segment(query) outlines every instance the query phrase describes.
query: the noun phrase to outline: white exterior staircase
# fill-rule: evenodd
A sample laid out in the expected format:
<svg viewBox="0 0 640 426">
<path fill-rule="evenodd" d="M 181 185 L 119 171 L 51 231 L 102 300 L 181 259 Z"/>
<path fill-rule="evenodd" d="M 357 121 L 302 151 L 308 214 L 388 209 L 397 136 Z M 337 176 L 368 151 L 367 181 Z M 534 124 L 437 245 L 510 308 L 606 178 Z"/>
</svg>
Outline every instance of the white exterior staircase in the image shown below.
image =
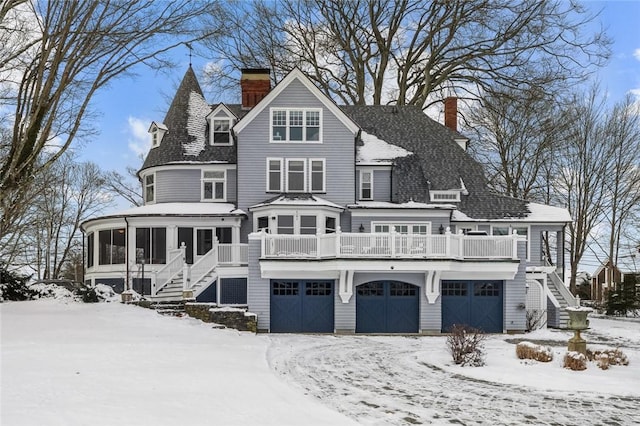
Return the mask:
<svg viewBox="0 0 640 426">
<path fill-rule="evenodd" d="M 566 308 L 570 306 L 577 306 L 579 302 L 571 293 L 560 277 L 556 272 L 548 273 L 547 288 L 547 323 L 548 327 L 566 329 L 568 325 L 569 317 Z"/>
</svg>

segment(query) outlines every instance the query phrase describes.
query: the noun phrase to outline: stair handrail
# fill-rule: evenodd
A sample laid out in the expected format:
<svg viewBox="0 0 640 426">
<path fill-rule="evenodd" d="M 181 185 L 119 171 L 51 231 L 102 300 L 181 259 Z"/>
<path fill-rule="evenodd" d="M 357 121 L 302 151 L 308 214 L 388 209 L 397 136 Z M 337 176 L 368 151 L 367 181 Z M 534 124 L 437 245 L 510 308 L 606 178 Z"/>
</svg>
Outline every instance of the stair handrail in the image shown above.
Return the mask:
<svg viewBox="0 0 640 426">
<path fill-rule="evenodd" d="M 551 278 L 551 282 L 558 291 L 562 297 L 567 303 L 568 306 L 577 306 L 579 302 L 573 295 L 558 275 L 555 271 L 547 274 Z M 549 266 L 553 266 L 546 260 L 544 261 Z"/>
<path fill-rule="evenodd" d="M 190 276 L 191 274 L 190 289 L 193 289 L 196 284 L 217 267 L 218 263 L 218 246 L 217 242 L 213 244 L 212 248 L 195 263 L 191 267 Z"/>
<path fill-rule="evenodd" d="M 184 244 L 179 248 L 168 251 L 167 262 L 165 265 L 153 273 L 153 278 L 152 287 L 154 287 L 154 295 L 155 295 L 170 283 L 172 279 L 176 277 L 181 272 L 186 261 L 186 248 Z"/>
</svg>

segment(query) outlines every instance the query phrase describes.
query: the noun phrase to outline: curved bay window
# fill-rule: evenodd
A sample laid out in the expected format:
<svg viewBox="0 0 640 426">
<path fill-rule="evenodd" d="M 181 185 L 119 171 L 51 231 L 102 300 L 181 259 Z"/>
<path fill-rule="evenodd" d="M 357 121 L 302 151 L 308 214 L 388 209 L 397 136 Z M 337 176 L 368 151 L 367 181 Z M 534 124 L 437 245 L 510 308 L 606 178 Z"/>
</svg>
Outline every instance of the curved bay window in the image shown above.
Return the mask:
<svg viewBox="0 0 640 426">
<path fill-rule="evenodd" d="M 157 264 L 166 264 L 166 228 L 136 228 L 136 263 Z"/>
<path fill-rule="evenodd" d="M 99 258 L 99 265 L 124 264 L 126 256 L 126 232 L 125 228 L 114 229 L 102 230 L 98 232 Z"/>
</svg>

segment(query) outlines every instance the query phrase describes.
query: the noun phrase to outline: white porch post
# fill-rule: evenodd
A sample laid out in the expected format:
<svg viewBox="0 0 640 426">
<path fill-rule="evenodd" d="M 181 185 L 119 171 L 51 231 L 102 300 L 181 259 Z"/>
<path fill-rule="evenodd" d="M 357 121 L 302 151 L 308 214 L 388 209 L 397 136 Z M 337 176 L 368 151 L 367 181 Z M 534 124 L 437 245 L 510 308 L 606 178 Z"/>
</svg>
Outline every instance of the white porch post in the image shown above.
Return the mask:
<svg viewBox="0 0 640 426">
<path fill-rule="evenodd" d="M 513 260 L 517 260 L 518 258 L 518 244 L 519 240 L 517 230 L 514 229 L 512 233 L 512 238 L 513 238 L 512 242 L 513 246 L 512 251 L 512 256 Z"/>
<path fill-rule="evenodd" d="M 447 227 L 445 231 L 445 254 L 448 258 L 452 255 L 451 250 L 451 228 Z"/>
<path fill-rule="evenodd" d="M 183 265 L 183 299 L 189 299 L 193 298 L 193 292 L 190 287 L 190 269 L 188 264 L 186 260 L 186 247 L 183 242 L 180 247 L 181 254 Z"/>
<path fill-rule="evenodd" d="M 335 237 L 335 249 L 336 257 L 341 257 L 341 229 L 339 225 L 336 230 Z"/>
</svg>

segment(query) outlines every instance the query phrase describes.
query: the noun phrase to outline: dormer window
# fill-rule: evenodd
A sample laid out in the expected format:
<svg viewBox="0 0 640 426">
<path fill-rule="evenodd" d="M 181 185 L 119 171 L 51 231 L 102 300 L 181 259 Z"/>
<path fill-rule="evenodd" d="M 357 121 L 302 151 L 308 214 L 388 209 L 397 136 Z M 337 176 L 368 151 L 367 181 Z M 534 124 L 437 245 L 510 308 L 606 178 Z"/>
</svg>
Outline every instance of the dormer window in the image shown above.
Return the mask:
<svg viewBox="0 0 640 426">
<path fill-rule="evenodd" d="M 167 130 L 165 125 L 154 122 L 153 121 L 148 132 L 151 133 L 151 148 L 155 148 L 159 146 L 161 142 L 163 137 Z"/>
<path fill-rule="evenodd" d="M 231 136 L 230 132 L 231 124 L 229 119 L 213 119 L 212 124 L 213 132 L 211 141 L 213 145 L 231 145 Z"/>
<path fill-rule="evenodd" d="M 431 202 L 460 202 L 460 190 L 431 190 L 430 193 Z"/>
</svg>

